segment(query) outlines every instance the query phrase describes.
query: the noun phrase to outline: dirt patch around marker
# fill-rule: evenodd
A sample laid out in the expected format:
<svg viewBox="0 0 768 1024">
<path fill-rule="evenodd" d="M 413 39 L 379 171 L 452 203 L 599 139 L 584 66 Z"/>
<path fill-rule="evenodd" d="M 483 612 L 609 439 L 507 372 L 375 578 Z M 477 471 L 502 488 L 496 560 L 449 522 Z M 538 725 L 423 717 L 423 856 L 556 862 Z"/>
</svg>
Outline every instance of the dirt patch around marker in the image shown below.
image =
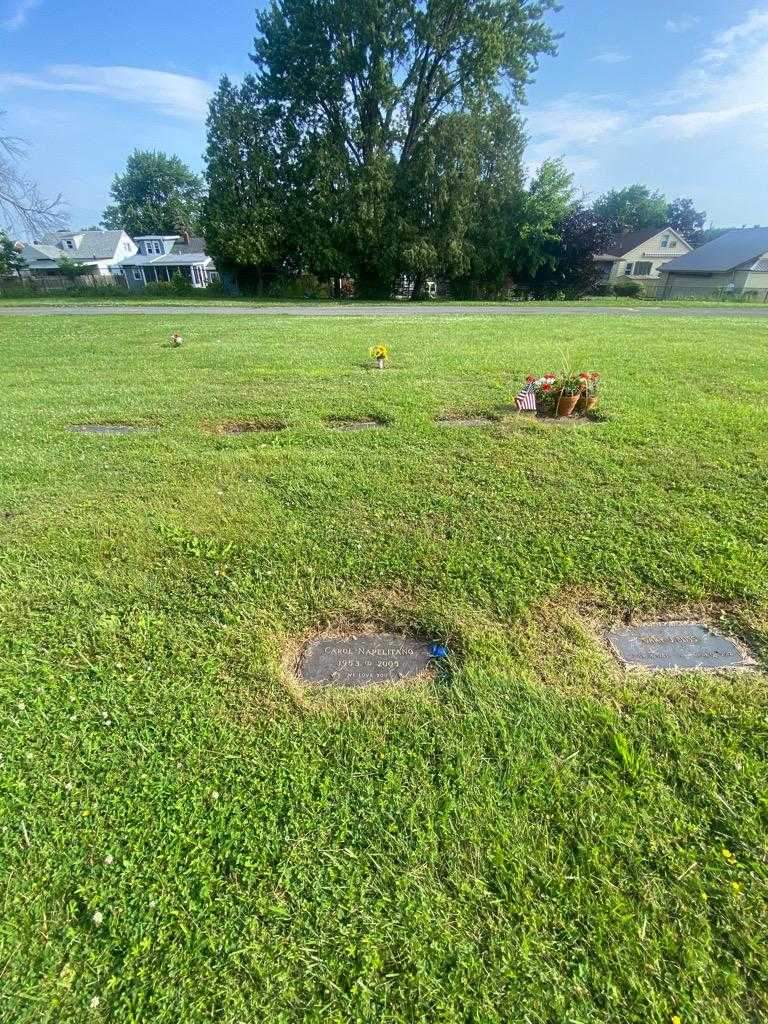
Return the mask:
<svg viewBox="0 0 768 1024">
<path fill-rule="evenodd" d="M 279 432 L 287 429 L 287 424 L 278 420 L 264 420 L 229 421 L 219 424 L 213 428 L 215 433 L 227 436 L 237 436 L 250 433 L 268 432 Z"/>
<path fill-rule="evenodd" d="M 609 421 L 608 417 L 598 413 L 592 413 L 585 415 L 575 415 L 568 417 L 555 417 L 515 411 L 508 418 L 507 422 L 513 424 L 528 424 L 544 428 L 567 428 L 596 426 Z"/>
<path fill-rule="evenodd" d="M 104 435 L 127 435 L 152 431 L 159 428 L 143 425 L 124 423 L 87 423 L 85 424 L 76 424 L 70 425 L 68 429 L 72 432 L 77 433 Z"/>
<path fill-rule="evenodd" d="M 735 606 L 715 602 L 627 609 L 606 606 L 597 594 L 586 591 L 573 590 L 529 609 L 519 621 L 511 642 L 511 654 L 522 677 L 544 690 L 555 690 L 572 699 L 581 700 L 586 696 L 604 702 L 621 711 L 647 701 L 661 700 L 670 705 L 700 706 L 705 709 L 709 700 L 721 701 L 730 706 L 738 702 L 741 694 L 754 696 L 757 688 L 765 688 L 765 667 L 768 660 L 768 606 Z M 710 670 L 694 668 L 651 670 L 640 667 L 626 668 L 618 659 L 607 638 L 613 632 L 627 627 L 660 622 L 675 624 L 697 622 L 732 641 L 748 660 L 756 659 L 757 664 Z M 551 649 L 558 650 L 558 657 L 553 663 Z"/>
<path fill-rule="evenodd" d="M 338 417 L 327 417 L 324 422 L 329 428 L 345 431 L 354 431 L 369 430 L 387 427 L 389 424 L 383 420 L 371 417 L 354 418 Z"/>
<path fill-rule="evenodd" d="M 390 637 L 398 641 L 416 645 L 425 655 L 431 648 L 431 643 L 417 626 L 413 631 L 403 622 L 395 625 L 377 617 L 372 620 L 365 617 L 351 619 L 344 615 L 331 619 L 323 627 L 289 639 L 283 649 L 280 661 L 280 671 L 285 687 L 296 705 L 304 710 L 323 713 L 329 711 L 335 714 L 348 714 L 372 701 L 378 705 L 383 701 L 433 703 L 436 698 L 436 690 L 430 684 L 451 670 L 450 659 L 425 658 L 418 664 L 422 671 L 400 679 L 395 669 L 392 678 L 371 680 L 361 684 L 307 679 L 301 671 L 309 655 L 320 647 L 321 656 L 325 657 L 324 648 L 332 646 L 333 641 L 378 637 Z"/>
</svg>

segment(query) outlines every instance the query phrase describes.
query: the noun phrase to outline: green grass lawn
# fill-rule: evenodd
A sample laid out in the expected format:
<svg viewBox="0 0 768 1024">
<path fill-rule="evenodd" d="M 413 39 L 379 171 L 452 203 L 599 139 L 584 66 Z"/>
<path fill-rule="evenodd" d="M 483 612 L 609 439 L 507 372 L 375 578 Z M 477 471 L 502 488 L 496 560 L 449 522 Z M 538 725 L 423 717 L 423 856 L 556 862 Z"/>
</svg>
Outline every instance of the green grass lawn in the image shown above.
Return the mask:
<svg viewBox="0 0 768 1024">
<path fill-rule="evenodd" d="M 483 318 L 418 319 L 184 318 L 185 347 L 166 347 L 175 320 L 162 316 L 0 320 L 0 595 L 1 793 L 0 1020 L 17 1024 L 252 1024 L 421 1022 L 444 1024 L 758 1024 L 768 1015 L 767 680 L 764 673 L 626 675 L 605 652 L 603 630 L 626 616 L 701 615 L 747 642 L 764 667 L 768 658 L 768 348 L 760 322 L 734 319 Z M 302 692 L 286 669 L 288 654 L 311 632 L 366 623 L 440 639 L 452 650 L 449 668 L 429 685 L 360 693 Z M 558 427 L 502 415 L 526 373 L 559 369 L 564 361 L 603 374 L 603 423 Z M 91 421 L 137 422 L 160 429 L 116 438 L 72 434 L 67 425 Z M 245 418 L 285 421 L 280 433 L 219 437 L 215 425 Z M 347 434 L 323 424 L 331 416 L 378 416 L 387 428 Z M 433 418 L 451 412 L 500 416 L 489 428 L 439 427 Z M 385 373 L 369 370 L 368 347 L 381 341 L 393 354 Z"/>
</svg>

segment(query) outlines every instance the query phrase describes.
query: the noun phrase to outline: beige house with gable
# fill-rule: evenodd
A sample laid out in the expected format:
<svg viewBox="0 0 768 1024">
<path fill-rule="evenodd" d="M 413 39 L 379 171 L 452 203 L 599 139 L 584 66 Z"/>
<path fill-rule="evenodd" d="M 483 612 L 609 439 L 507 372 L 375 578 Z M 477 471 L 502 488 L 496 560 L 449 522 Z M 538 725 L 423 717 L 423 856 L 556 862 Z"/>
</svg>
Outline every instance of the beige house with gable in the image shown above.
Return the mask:
<svg viewBox="0 0 768 1024">
<path fill-rule="evenodd" d="M 673 227 L 655 228 L 617 234 L 611 240 L 605 252 L 594 257 L 601 270 L 599 282 L 613 284 L 622 279 L 645 282 L 658 280 L 661 267 L 671 259 L 691 253 L 694 249 Z"/>
</svg>

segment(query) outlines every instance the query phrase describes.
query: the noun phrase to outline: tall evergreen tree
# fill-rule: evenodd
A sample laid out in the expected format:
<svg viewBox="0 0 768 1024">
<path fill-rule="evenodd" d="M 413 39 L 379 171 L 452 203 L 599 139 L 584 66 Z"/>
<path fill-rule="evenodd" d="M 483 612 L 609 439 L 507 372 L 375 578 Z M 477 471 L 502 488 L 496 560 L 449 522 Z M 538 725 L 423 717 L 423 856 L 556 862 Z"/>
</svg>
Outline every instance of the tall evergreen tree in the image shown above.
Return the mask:
<svg viewBox="0 0 768 1024">
<path fill-rule="evenodd" d="M 208 119 L 208 139 L 205 176 L 208 184 L 208 194 L 203 206 L 201 221 L 208 249 L 222 268 L 241 268 L 240 276 L 246 275 L 261 283 L 264 273 L 279 271 L 288 254 L 285 218 L 289 197 L 285 192 L 287 186 L 281 173 L 281 148 L 276 121 L 267 114 L 259 98 L 254 77 L 247 77 L 241 87 L 234 86 L 225 76 L 211 102 Z"/>
<path fill-rule="evenodd" d="M 482 161 L 483 125 L 505 110 L 515 149 L 521 136 L 506 97 L 519 101 L 542 53 L 554 53 L 554 40 L 543 19 L 553 0 L 279 0 L 259 15 L 253 58 L 258 72 L 242 101 L 252 104 L 255 117 L 267 119 L 282 195 L 278 219 L 284 229 L 283 248 L 297 263 L 314 270 L 353 273 L 361 290 L 388 292 L 395 274 L 408 271 L 418 280 L 431 273 L 461 274 L 471 259 L 470 229 L 482 191 L 472 179 Z M 231 223 L 235 234 L 242 230 L 242 223 L 225 212 L 228 201 L 214 189 L 213 167 L 224 169 L 228 141 L 216 131 L 222 95 L 216 94 L 209 127 L 208 172 L 211 191 L 205 222 Z M 266 204 L 265 222 L 272 223 L 271 185 L 264 182 L 249 193 Z M 263 159 L 262 143 L 250 143 L 258 163 Z M 251 158 L 241 151 L 241 164 Z"/>
<path fill-rule="evenodd" d="M 24 269 L 25 265 L 17 246 L 6 233 L 0 230 L 0 277 L 6 276 L 17 275 Z"/>
</svg>

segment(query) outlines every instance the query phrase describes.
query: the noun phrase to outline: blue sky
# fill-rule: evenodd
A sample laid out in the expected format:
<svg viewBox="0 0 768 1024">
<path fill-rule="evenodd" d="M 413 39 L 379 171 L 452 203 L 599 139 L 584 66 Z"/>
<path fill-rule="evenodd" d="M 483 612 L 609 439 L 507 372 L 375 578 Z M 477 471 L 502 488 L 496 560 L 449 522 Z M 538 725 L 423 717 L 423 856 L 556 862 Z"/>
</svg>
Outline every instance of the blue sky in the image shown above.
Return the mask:
<svg viewBox="0 0 768 1024">
<path fill-rule="evenodd" d="M 550 18 L 562 37 L 558 58 L 544 58 L 525 111 L 530 139 L 528 158 L 531 168 L 547 156 L 564 156 L 587 197 L 638 180 L 663 190 L 669 197 L 690 196 L 719 225 L 768 224 L 768 0 L 650 0 L 623 8 L 600 0 L 563 0 L 563 10 Z M 0 0 L 0 109 L 7 111 L 6 130 L 31 141 L 26 170 L 48 194 L 62 192 L 69 205 L 69 222 L 74 228 L 97 223 L 107 202 L 110 181 L 134 148 L 154 148 L 178 154 L 196 170 L 201 168 L 206 100 L 222 73 L 237 78 L 247 71 L 254 29 L 254 0 L 162 0 L 153 4 L 106 0 L 97 6 L 90 0 Z"/>
</svg>

